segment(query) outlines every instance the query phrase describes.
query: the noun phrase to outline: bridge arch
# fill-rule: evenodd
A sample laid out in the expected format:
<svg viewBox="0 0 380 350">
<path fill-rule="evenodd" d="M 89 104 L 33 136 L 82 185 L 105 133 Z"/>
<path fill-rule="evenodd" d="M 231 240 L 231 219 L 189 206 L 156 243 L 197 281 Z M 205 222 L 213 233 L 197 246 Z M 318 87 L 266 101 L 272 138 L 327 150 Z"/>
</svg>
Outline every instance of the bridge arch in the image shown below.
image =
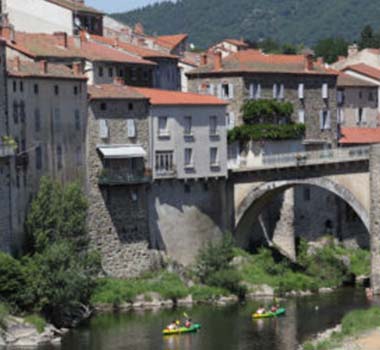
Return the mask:
<svg viewBox="0 0 380 350">
<path fill-rule="evenodd" d="M 316 186 L 334 194 L 347 203 L 356 213 L 368 231 L 370 231 L 370 220 L 369 211 L 357 197 L 345 186 L 326 177 L 320 177 L 316 178 L 280 180 L 271 181 L 259 184 L 248 191 L 244 198 L 236 208 L 235 211 L 235 216 L 234 231 L 238 236 L 241 229 L 248 221 L 258 216 L 262 209 L 277 195 L 290 188 L 300 185 Z"/>
</svg>

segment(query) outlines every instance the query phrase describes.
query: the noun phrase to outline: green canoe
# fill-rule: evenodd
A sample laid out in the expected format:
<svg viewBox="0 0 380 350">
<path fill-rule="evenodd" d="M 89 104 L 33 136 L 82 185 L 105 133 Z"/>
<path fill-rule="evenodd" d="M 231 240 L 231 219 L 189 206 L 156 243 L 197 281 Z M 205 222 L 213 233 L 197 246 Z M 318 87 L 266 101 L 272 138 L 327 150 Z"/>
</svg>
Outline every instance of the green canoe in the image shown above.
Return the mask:
<svg viewBox="0 0 380 350">
<path fill-rule="evenodd" d="M 252 317 L 255 319 L 270 318 L 280 316 L 285 314 L 286 310 L 285 308 L 280 308 L 275 312 L 269 312 L 262 314 L 258 314 L 256 313 L 252 314 Z"/>
<path fill-rule="evenodd" d="M 201 326 L 200 324 L 193 324 L 192 326 L 188 328 L 186 327 L 180 327 L 176 329 L 173 330 L 165 329 L 162 331 L 163 335 L 171 335 L 195 332 L 202 327 Z"/>
</svg>

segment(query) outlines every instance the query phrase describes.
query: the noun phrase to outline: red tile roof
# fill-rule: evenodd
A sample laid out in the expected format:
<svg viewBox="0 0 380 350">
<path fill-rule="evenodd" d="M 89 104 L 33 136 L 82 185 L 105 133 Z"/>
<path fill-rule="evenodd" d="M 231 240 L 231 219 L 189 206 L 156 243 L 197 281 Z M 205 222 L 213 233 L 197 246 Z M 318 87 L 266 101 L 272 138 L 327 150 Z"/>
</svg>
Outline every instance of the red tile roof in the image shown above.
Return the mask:
<svg viewBox="0 0 380 350">
<path fill-rule="evenodd" d="M 353 71 L 373 79 L 380 80 L 380 70 L 362 63 L 358 64 L 357 64 L 349 66 L 344 68 L 343 71 L 347 71 L 348 70 Z"/>
<path fill-rule="evenodd" d="M 62 64 L 57 64 L 47 63 L 47 69 L 44 73 L 41 67 L 42 62 L 21 61 L 16 58 L 13 59 L 7 60 L 7 68 L 8 76 L 14 77 L 25 78 L 31 77 L 42 78 L 67 79 L 74 79 L 87 80 L 87 78 L 84 74 L 76 75 L 73 70 Z"/>
<path fill-rule="evenodd" d="M 374 83 L 358 78 L 342 72 L 340 72 L 338 77 L 338 81 L 337 86 L 340 87 L 377 87 L 378 85 Z"/>
<path fill-rule="evenodd" d="M 213 96 L 207 95 L 203 95 L 192 93 L 188 93 L 176 91 L 163 90 L 159 89 L 145 88 L 135 87 L 134 89 L 138 91 L 141 94 L 149 98 L 152 105 L 218 105 L 222 106 L 227 104 L 227 102 Z"/>
<path fill-rule="evenodd" d="M 71 0 L 44 0 L 50 2 L 59 6 L 69 9 L 69 10 L 83 12 L 95 14 L 101 14 L 103 13 L 93 8 L 79 2 Z"/>
<path fill-rule="evenodd" d="M 133 87 L 125 85 L 117 84 L 101 84 L 97 85 L 88 85 L 88 91 L 90 95 L 90 100 L 101 99 L 148 99 L 147 97 L 140 93 Z"/>
<path fill-rule="evenodd" d="M 340 144 L 367 144 L 380 143 L 380 128 L 341 128 L 341 137 L 339 141 Z"/>
<path fill-rule="evenodd" d="M 112 62 L 138 64 L 151 65 L 155 65 L 155 63 L 150 61 L 139 58 L 113 48 L 106 47 L 103 45 L 83 39 L 81 41 L 80 46 L 75 44 L 75 40 L 79 40 L 79 38 L 75 38 L 71 36 L 67 37 L 68 46 L 66 48 L 58 44 L 57 37 L 53 34 L 40 34 L 20 32 L 15 32 L 15 41 L 13 42 L 8 41 L 8 46 L 22 52 L 35 58 L 44 58 L 55 57 L 65 59 L 86 59 L 90 61 L 95 61 Z"/>
<path fill-rule="evenodd" d="M 159 58 L 178 59 L 178 56 L 173 55 L 161 52 L 162 51 L 153 50 L 139 46 L 128 43 L 117 39 L 101 36 L 95 35 L 91 35 L 91 39 L 96 42 L 108 45 L 113 47 L 118 48 L 135 55 L 145 58 Z"/>
<path fill-rule="evenodd" d="M 188 38 L 188 34 L 175 34 L 177 35 L 172 35 L 158 36 L 155 40 L 158 45 L 166 48 L 172 50 L 175 48 L 185 40 Z"/>
<path fill-rule="evenodd" d="M 287 55 L 265 54 L 257 50 L 250 49 L 241 51 L 231 54 L 224 59 L 223 60 L 221 70 L 215 70 L 214 65 L 210 64 L 197 68 L 188 74 L 215 73 L 219 74 L 236 72 L 263 73 L 282 73 L 289 74 L 328 75 L 338 75 L 338 72 L 334 70 L 326 68 L 321 64 L 315 61 L 313 70 L 305 70 L 305 57 L 302 55 Z"/>
</svg>

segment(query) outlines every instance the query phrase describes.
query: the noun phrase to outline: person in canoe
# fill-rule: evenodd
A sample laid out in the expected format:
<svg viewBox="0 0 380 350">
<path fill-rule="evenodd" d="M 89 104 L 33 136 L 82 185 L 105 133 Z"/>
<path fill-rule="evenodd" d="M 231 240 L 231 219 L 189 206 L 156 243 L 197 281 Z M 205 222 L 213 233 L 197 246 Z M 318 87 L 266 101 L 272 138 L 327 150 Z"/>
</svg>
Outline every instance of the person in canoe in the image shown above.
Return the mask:
<svg viewBox="0 0 380 350">
<path fill-rule="evenodd" d="M 261 315 L 266 313 L 266 309 L 261 305 L 260 305 L 256 312 L 256 314 Z"/>
<path fill-rule="evenodd" d="M 169 324 L 166 328 L 166 329 L 171 330 L 176 330 L 178 328 L 177 323 L 174 319 L 172 322 L 172 323 Z"/>
<path fill-rule="evenodd" d="M 184 325 L 186 328 L 190 328 L 192 326 L 192 322 L 191 318 L 187 318 L 184 324 Z"/>
</svg>

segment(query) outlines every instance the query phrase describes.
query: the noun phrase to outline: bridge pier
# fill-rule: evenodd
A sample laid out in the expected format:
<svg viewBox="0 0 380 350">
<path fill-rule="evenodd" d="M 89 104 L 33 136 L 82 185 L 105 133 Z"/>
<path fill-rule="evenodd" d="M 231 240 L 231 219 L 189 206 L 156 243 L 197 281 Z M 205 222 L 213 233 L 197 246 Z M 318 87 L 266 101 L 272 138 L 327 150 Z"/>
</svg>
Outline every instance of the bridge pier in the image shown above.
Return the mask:
<svg viewBox="0 0 380 350">
<path fill-rule="evenodd" d="M 372 145 L 370 152 L 370 161 L 369 165 L 370 171 L 370 237 L 371 243 L 371 286 L 375 294 L 380 294 L 380 145 Z"/>
</svg>

